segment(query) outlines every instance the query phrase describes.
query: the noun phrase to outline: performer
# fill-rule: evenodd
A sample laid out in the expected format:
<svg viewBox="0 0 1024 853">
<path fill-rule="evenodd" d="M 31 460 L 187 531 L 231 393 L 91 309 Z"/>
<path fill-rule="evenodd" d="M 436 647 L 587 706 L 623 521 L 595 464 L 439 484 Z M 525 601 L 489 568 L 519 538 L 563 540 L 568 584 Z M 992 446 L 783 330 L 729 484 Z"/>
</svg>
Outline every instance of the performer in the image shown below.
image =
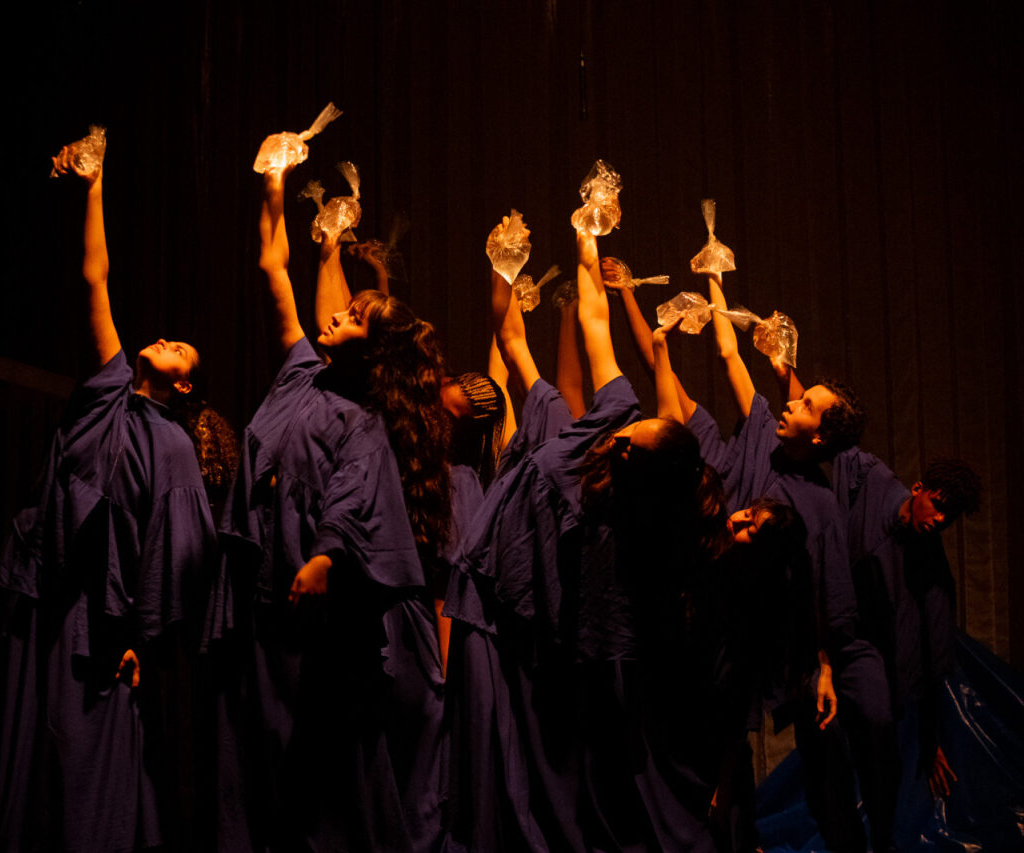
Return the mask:
<svg viewBox="0 0 1024 853">
<path fill-rule="evenodd" d="M 188 616 L 209 579 L 204 570 L 216 556 L 216 537 L 192 441 L 173 416 L 175 401 L 188 393 L 200 357 L 189 343 L 160 339 L 139 352 L 133 371 L 127 360 L 111 315 L 107 284 L 109 267 L 103 218 L 102 169 L 86 173 L 67 146 L 53 160 L 57 173 L 75 172 L 87 182 L 83 266 L 91 347 L 85 359 L 94 372 L 74 393 L 53 442 L 34 506 L 17 515 L 0 564 L 6 670 L 0 733 L 0 847 L 6 850 L 128 851 L 161 845 L 168 837 L 161 821 L 159 750 L 150 716 L 159 700 L 156 646 L 174 624 Z"/>
<path fill-rule="evenodd" d="M 706 456 L 722 473 L 732 506 L 742 506 L 761 494 L 791 504 L 800 514 L 808 529 L 807 548 L 810 560 L 817 627 L 816 701 L 791 704 L 797 744 L 804 764 L 808 805 L 830 850 L 864 849 L 863 825 L 836 805 L 846 799 L 845 781 L 831 771 L 837 756 L 849 747 L 858 765 L 862 792 L 876 849 L 886 849 L 891 837 L 896 791 L 892 784 L 892 764 L 897 758 L 888 687 L 880 654 L 870 643 L 855 636 L 856 597 L 850 572 L 845 519 L 818 464 L 857 443 L 865 417 L 850 389 L 832 381 L 808 388 L 799 400 L 790 400 L 778 422 L 768 411 L 767 401 L 757 393 L 737 349 L 735 331 L 728 320 L 715 311 L 713 318 L 719 350 L 744 422 L 736 438 L 726 445 L 712 419 L 700 408 L 688 423 L 700 440 Z M 726 304 L 719 276 L 709 274 L 710 302 L 724 308 Z M 776 709 L 776 723 L 786 722 L 789 708 Z"/>
<path fill-rule="evenodd" d="M 317 339 L 333 360 L 328 367 L 316 356 L 299 323 L 288 272 L 288 243 L 283 220 L 283 190 L 288 170 L 266 173 L 260 223 L 261 261 L 275 309 L 279 344 L 286 357 L 271 390 L 246 430 L 244 456 L 222 527 L 230 581 L 213 635 L 229 632 L 227 652 L 238 656 L 239 677 L 226 685 L 222 703 L 218 850 L 364 849 L 430 850 L 437 842 L 440 829 L 441 667 L 423 556 L 436 558 L 450 530 L 450 492 L 446 469 L 447 425 L 439 400 L 443 369 L 433 329 L 396 300 L 372 290 L 357 294 L 345 312 L 334 314 Z"/>
<path fill-rule="evenodd" d="M 640 844 L 667 849 L 711 847 L 705 818 L 712 790 L 688 769 L 686 749 L 693 746 L 683 694 L 692 697 L 686 664 L 682 592 L 698 548 L 696 494 L 704 469 L 693 437 L 674 418 L 640 420 L 637 400 L 614 360 L 608 324 L 608 312 L 594 236 L 579 235 L 580 320 L 596 393 L 590 411 L 529 454 L 511 472 L 501 502 L 478 527 L 487 542 L 469 550 L 463 569 L 478 597 L 475 612 L 454 596 L 467 643 L 459 660 L 470 688 L 452 689 L 466 736 L 454 739 L 453 762 L 456 822 L 450 840 L 468 849 L 586 849 L 611 844 Z M 537 378 L 536 367 L 513 335 L 501 334 L 507 360 L 528 382 Z M 485 697 L 472 706 L 464 697 Z"/>
</svg>

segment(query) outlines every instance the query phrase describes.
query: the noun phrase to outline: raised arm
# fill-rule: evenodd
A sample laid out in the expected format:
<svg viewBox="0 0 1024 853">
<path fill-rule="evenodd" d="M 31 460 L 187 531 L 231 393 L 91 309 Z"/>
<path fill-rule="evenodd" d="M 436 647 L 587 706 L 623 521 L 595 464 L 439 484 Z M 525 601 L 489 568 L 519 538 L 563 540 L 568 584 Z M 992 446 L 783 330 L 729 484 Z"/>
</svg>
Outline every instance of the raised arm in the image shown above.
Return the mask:
<svg viewBox="0 0 1024 853">
<path fill-rule="evenodd" d="M 610 332 L 608 299 L 602 279 L 596 239 L 592 234 L 577 231 L 578 264 L 577 279 L 579 298 L 578 315 L 591 372 L 595 392 L 622 374 L 615 358 Z"/>
<path fill-rule="evenodd" d="M 270 170 L 264 174 L 263 195 L 259 225 L 260 241 L 260 267 L 266 275 L 276 319 L 275 329 L 282 354 L 287 353 L 304 335 L 297 313 L 293 290 L 288 273 L 289 249 L 283 211 L 284 187 L 287 171 Z"/>
<path fill-rule="evenodd" d="M 579 418 L 587 411 L 583 394 L 583 382 L 582 367 L 579 355 L 576 331 L 578 301 L 560 306 L 559 333 L 556 374 L 556 385 L 574 418 Z"/>
<path fill-rule="evenodd" d="M 656 366 L 652 332 L 638 305 L 634 292 L 620 283 L 617 278 L 618 268 L 614 263 L 606 264 L 603 260 L 601 269 L 606 288 L 618 291 L 625 309 L 636 349 L 657 389 Z M 677 375 L 671 371 L 671 380 L 675 388 L 679 407 L 683 414 L 683 423 L 689 420 L 696 408 L 696 404 L 687 394 Z"/>
<path fill-rule="evenodd" d="M 320 247 L 315 304 L 315 316 L 318 329 L 324 329 L 329 325 L 334 314 L 347 311 L 351 302 L 351 295 L 340 260 L 340 246 L 338 240 L 323 233 Z"/>
<path fill-rule="evenodd" d="M 500 440 L 499 452 L 503 451 L 517 428 L 515 413 L 508 390 L 509 371 L 501 355 L 497 342 L 497 336 L 492 334 L 489 350 L 488 361 L 488 375 L 497 382 L 505 399 L 506 415 L 503 433 Z"/>
<path fill-rule="evenodd" d="M 755 393 L 755 389 L 745 364 L 739 354 L 735 329 L 730 321 L 717 312 L 713 312 L 713 321 L 720 358 L 723 360 L 738 408 L 745 419 L 749 415 Z M 728 307 L 722 290 L 720 276 L 708 275 L 710 302 L 724 311 Z"/>
<path fill-rule="evenodd" d="M 540 377 L 540 375 L 528 346 L 523 319 L 517 300 L 513 296 L 512 289 L 502 276 L 492 269 L 491 274 L 492 315 L 499 352 L 511 376 L 517 378 L 522 385 L 523 391 L 527 392 Z"/>
<path fill-rule="evenodd" d="M 53 160 L 54 169 L 60 174 L 66 174 L 69 169 L 88 183 L 83 239 L 84 251 L 82 274 L 88 288 L 88 302 L 89 328 L 95 356 L 94 369 L 104 365 L 120 351 L 121 345 L 112 317 L 107 284 L 109 269 L 109 263 L 105 234 L 102 194 L 102 164 L 95 175 L 88 174 L 75 163 L 74 153 L 70 146 L 65 146 Z"/>
</svg>

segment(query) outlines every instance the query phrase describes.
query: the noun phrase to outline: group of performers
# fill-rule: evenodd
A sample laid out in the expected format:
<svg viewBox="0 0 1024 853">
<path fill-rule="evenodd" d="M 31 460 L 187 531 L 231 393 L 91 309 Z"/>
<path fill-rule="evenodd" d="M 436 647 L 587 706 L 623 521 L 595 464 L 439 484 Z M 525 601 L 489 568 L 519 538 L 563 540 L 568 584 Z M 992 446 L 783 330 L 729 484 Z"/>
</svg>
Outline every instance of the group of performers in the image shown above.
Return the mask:
<svg viewBox="0 0 1024 853">
<path fill-rule="evenodd" d="M 0 710 L 0 843 L 4 850 L 132 851 L 170 843 L 165 720 L 157 713 L 169 638 L 214 661 L 209 705 L 195 708 L 213 732 L 207 764 L 215 828 L 199 842 L 222 851 L 755 850 L 754 781 L 747 735 L 770 709 L 778 726 L 792 721 L 805 770 L 809 805 L 830 850 L 865 850 L 868 843 L 857 807 L 858 779 L 876 852 L 892 844 L 898 785 L 920 771 L 900 766 L 896 725 L 908 703 L 920 703 L 923 774 L 939 796 L 952 779 L 928 711 L 950 659 L 953 586 L 938 533 L 978 505 L 978 477 L 961 461 L 941 460 L 908 490 L 877 458 L 858 448 L 864 414 L 849 388 L 830 381 L 803 389 L 791 367 L 774 362 L 786 403 L 778 421 L 752 383 L 728 319 L 713 315 L 717 345 L 738 405 L 741 425 L 727 439 L 672 369 L 668 347 L 680 321 L 652 330 L 591 232 L 577 231 L 577 300 L 562 308 L 562 354 L 556 386 L 539 377 L 520 308 L 507 279 L 491 273 L 494 344 L 488 374 L 448 375 L 434 328 L 389 294 L 380 258 L 356 248 L 378 271 L 379 289 L 350 294 L 337 237 L 321 234 L 314 348 L 300 323 L 292 288 L 283 198 L 290 165 L 265 172 L 258 234 L 281 367 L 235 449 L 221 421 L 194 405 L 200 356 L 189 343 L 158 339 L 129 364 L 111 316 L 101 170 L 86 171 L 66 148 L 53 164 L 87 183 L 83 263 L 93 370 L 70 400 L 31 506 L 16 517 L 0 558 L 0 652 L 6 664 Z M 617 293 L 656 386 L 657 416 L 646 419 L 611 347 L 609 291 Z M 576 344 L 580 333 L 595 393 L 586 407 Z M 526 395 L 516 430 L 506 386 Z M 710 275 L 710 302 L 725 309 L 720 276 Z"/>
</svg>

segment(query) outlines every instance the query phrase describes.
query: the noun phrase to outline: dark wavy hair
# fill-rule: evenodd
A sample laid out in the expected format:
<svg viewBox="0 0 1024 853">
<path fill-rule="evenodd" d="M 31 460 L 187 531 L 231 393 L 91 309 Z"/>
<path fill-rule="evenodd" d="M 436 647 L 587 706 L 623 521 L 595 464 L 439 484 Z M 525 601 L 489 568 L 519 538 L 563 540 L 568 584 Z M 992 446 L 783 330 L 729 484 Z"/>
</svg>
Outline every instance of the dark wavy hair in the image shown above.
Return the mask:
<svg viewBox="0 0 1024 853">
<path fill-rule="evenodd" d="M 434 555 L 448 543 L 451 518 L 450 474 L 447 462 L 451 437 L 450 420 L 442 405 L 441 388 L 445 375 L 444 361 L 433 325 L 417 318 L 405 304 L 376 290 L 363 290 L 353 298 L 351 306 L 367 320 L 368 333 L 367 339 L 351 341 L 348 350 L 357 363 L 344 366 L 350 372 L 354 368 L 362 391 L 359 402 L 382 417 L 399 469 L 407 510 L 415 539 L 426 564 L 432 563 Z"/>
<path fill-rule="evenodd" d="M 226 419 L 208 404 L 206 397 L 208 378 L 197 353 L 195 362 L 189 372 L 188 379 L 193 388 L 186 395 L 173 390 L 169 403 L 172 416 L 184 429 L 192 441 L 209 502 L 211 506 L 218 507 L 222 504 L 232 483 L 239 462 L 239 442 L 237 434 Z"/>
<path fill-rule="evenodd" d="M 947 523 L 952 521 L 962 514 L 970 515 L 979 508 L 981 488 L 980 476 L 965 462 L 954 458 L 939 458 L 931 461 L 921 479 L 922 486 L 926 489 L 938 493 L 944 506 Z"/>
<path fill-rule="evenodd" d="M 854 390 L 844 383 L 831 379 L 821 379 L 818 383 L 830 391 L 836 398 L 836 402 L 822 413 L 818 434 L 823 441 L 820 455 L 827 459 L 859 443 L 866 424 L 866 414 Z"/>
<path fill-rule="evenodd" d="M 750 509 L 753 517 L 766 513 L 758 528 L 753 544 L 757 549 L 761 559 L 770 564 L 780 563 L 792 560 L 797 553 L 806 546 L 807 530 L 802 518 L 793 507 L 768 498 L 759 498 L 751 504 Z"/>
</svg>

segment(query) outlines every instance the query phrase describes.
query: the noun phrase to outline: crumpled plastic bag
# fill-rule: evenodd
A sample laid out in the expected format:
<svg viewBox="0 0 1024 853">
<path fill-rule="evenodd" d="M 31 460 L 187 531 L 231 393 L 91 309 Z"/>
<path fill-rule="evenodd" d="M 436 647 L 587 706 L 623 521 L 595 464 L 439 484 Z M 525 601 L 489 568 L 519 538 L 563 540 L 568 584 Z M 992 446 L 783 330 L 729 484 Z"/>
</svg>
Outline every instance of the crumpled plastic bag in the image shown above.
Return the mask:
<svg viewBox="0 0 1024 853">
<path fill-rule="evenodd" d="M 797 350 L 798 332 L 791 318 L 775 310 L 768 319 L 763 319 L 740 305 L 728 310 L 722 310 L 712 305 L 713 310 L 728 319 L 744 332 L 753 324 L 754 328 L 752 339 L 756 349 L 771 359 L 778 359 L 796 369 L 797 365 Z"/>
<path fill-rule="evenodd" d="M 563 282 L 556 288 L 552 296 L 552 304 L 557 310 L 570 305 L 574 302 L 578 301 L 578 293 L 577 282 L 574 278 Z"/>
<path fill-rule="evenodd" d="M 511 285 L 527 262 L 532 247 L 529 238 L 529 232 L 520 213 L 513 208 L 506 222 L 502 222 L 492 230 L 487 240 L 486 253 L 491 261 L 493 269 Z"/>
<path fill-rule="evenodd" d="M 561 270 L 557 265 L 552 265 L 540 280 L 534 283 L 532 277 L 526 274 L 520 274 L 514 281 L 512 285 L 514 293 L 518 301 L 521 312 L 528 312 L 536 308 L 540 301 L 540 288 L 560 274 Z"/>
<path fill-rule="evenodd" d="M 84 177 L 93 179 L 98 175 L 103 163 L 106 144 L 106 128 L 96 125 L 90 125 L 90 131 L 88 135 L 70 145 L 74 166 L 84 173 Z M 55 167 L 51 170 L 50 177 L 60 177 Z"/>
<path fill-rule="evenodd" d="M 713 308 L 701 294 L 692 292 L 681 292 L 667 302 L 660 305 L 656 308 L 658 323 L 662 326 L 673 323 L 681 317 L 683 318 L 680 329 L 689 334 L 697 334 L 711 321 Z"/>
<path fill-rule="evenodd" d="M 404 280 L 404 265 L 402 256 L 397 248 L 397 244 L 408 231 L 411 224 L 406 216 L 401 213 L 396 213 L 392 219 L 388 242 L 384 242 L 378 239 L 369 239 L 366 243 L 375 259 L 384 266 L 387 276 L 391 280 Z"/>
<path fill-rule="evenodd" d="M 335 197 L 329 200 L 325 206 L 323 202 L 324 188 L 318 180 L 311 180 L 299 194 L 299 198 L 311 198 L 317 204 L 318 212 L 311 226 L 311 235 L 314 241 L 320 243 L 324 234 L 334 240 L 343 239 L 356 240 L 350 230 L 358 225 L 361 218 L 361 206 L 359 202 L 359 178 L 357 168 L 350 162 L 338 163 L 336 168 L 344 175 L 352 191 L 352 195 Z"/>
<path fill-rule="evenodd" d="M 618 227 L 621 217 L 621 209 L 618 199 L 622 186 L 621 178 L 611 165 L 598 159 L 580 187 L 580 195 L 584 205 L 572 214 L 571 224 L 577 231 L 602 236 L 609 234 L 613 229 Z"/>
<path fill-rule="evenodd" d="M 282 169 L 290 165 L 298 165 L 308 158 L 308 147 L 305 142 L 319 133 L 332 121 L 342 114 L 331 101 L 321 112 L 309 129 L 300 133 L 284 132 L 268 136 L 261 145 L 253 165 L 254 171 L 261 174 Z"/>
<path fill-rule="evenodd" d="M 670 280 L 668 275 L 663 275 L 641 278 L 633 278 L 630 268 L 622 261 L 613 257 L 607 256 L 602 259 L 602 273 L 606 275 L 606 281 L 610 280 L 618 282 L 624 287 L 632 291 L 642 284 L 668 284 Z M 614 267 L 614 272 L 608 276 L 604 269 L 605 264 Z"/>
<path fill-rule="evenodd" d="M 798 334 L 794 322 L 786 315 L 775 310 L 770 317 L 758 323 L 753 332 L 754 347 L 771 359 L 778 359 L 796 369 L 797 365 L 797 342 Z"/>
<path fill-rule="evenodd" d="M 705 199 L 701 201 L 703 215 L 708 231 L 708 241 L 698 254 L 691 259 L 691 269 L 694 273 L 703 274 L 719 274 L 725 271 L 732 271 L 736 269 L 733 251 L 728 247 L 718 241 L 714 233 L 716 214 L 716 207 L 714 199 Z"/>
</svg>

